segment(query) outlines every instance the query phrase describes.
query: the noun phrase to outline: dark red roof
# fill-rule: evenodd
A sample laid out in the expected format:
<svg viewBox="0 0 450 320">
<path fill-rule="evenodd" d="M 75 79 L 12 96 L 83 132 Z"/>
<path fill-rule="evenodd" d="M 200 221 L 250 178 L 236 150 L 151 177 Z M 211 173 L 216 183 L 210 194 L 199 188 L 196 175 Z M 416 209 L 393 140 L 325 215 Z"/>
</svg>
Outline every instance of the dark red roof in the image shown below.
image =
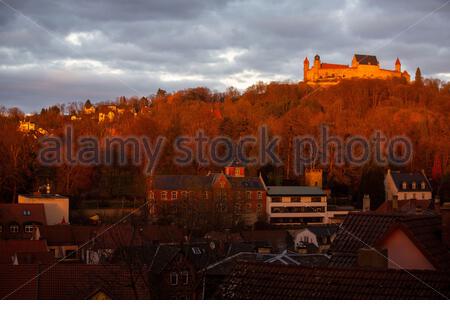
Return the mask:
<svg viewBox="0 0 450 320">
<path fill-rule="evenodd" d="M 444 299 L 450 296 L 450 274 L 430 271 L 421 271 L 407 272 L 400 270 L 381 270 L 326 268 L 313 268 L 294 266 L 287 266 L 276 264 L 242 262 L 236 266 L 230 277 L 226 279 L 218 291 L 216 297 L 223 299 Z"/>
<path fill-rule="evenodd" d="M 0 264 L 13 264 L 13 257 L 17 255 L 18 262 L 19 264 L 38 263 L 49 263 L 53 261 L 52 256 L 49 252 L 45 241 L 41 240 L 0 240 Z"/>
<path fill-rule="evenodd" d="M 398 207 L 397 211 L 402 212 L 408 212 L 413 214 L 414 213 L 418 211 L 422 211 L 427 209 L 431 207 L 430 206 L 432 202 L 432 200 L 420 200 L 413 199 L 409 200 L 398 200 Z M 377 212 L 382 212 L 387 213 L 395 211 L 393 210 L 392 201 L 386 201 L 375 210 Z"/>
<path fill-rule="evenodd" d="M 448 270 L 450 263 L 450 255 L 442 242 L 441 233 L 441 215 L 427 213 L 421 214 L 388 213 L 368 212 L 366 213 L 352 213 L 347 216 L 342 224 L 339 228 L 337 235 L 330 248 L 332 256 L 329 266 L 338 267 L 347 267 L 356 266 L 356 262 L 358 250 L 362 248 L 374 247 L 394 228 L 401 226 L 416 245 L 425 255 L 436 268 Z"/>
<path fill-rule="evenodd" d="M 44 204 L 0 204 L 0 223 L 4 226 L 12 222 L 15 222 L 19 224 L 28 223 L 28 222 L 33 223 L 44 225 L 46 224 Z"/>
<path fill-rule="evenodd" d="M 136 280 L 136 293 L 131 286 L 131 275 L 127 270 L 115 265 L 92 265 L 70 264 L 61 264 L 57 265 L 20 265 L 16 266 L 0 265 L 0 298 L 13 299 L 87 299 L 97 292 L 102 291 L 114 299 L 140 299 L 149 298 L 149 292 L 140 277 L 133 273 L 133 276 Z"/>
</svg>

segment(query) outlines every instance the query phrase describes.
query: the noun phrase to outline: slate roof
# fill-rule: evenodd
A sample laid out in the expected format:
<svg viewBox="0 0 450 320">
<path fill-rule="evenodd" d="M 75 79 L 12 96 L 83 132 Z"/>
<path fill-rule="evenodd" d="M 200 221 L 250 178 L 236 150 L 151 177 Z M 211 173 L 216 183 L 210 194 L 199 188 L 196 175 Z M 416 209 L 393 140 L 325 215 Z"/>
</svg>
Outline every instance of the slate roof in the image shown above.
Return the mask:
<svg viewBox="0 0 450 320">
<path fill-rule="evenodd" d="M 306 229 L 307 229 L 319 237 L 327 236 L 328 237 L 334 235 L 338 230 L 338 226 L 336 225 L 310 225 L 305 228 Z"/>
<path fill-rule="evenodd" d="M 221 174 L 211 174 L 206 176 L 194 175 L 159 175 L 153 177 L 153 189 L 160 190 L 208 190 L 212 188 L 212 186 L 216 180 Z M 259 190 L 264 190 L 264 187 L 258 177 L 235 177 L 225 176 L 232 186 L 232 187 L 236 189 Z"/>
<path fill-rule="evenodd" d="M 272 196 L 321 196 L 325 195 L 325 192 L 319 188 L 314 187 L 300 186 L 268 186 L 267 189 L 267 195 Z"/>
<path fill-rule="evenodd" d="M 263 191 L 264 187 L 261 181 L 258 177 L 227 177 L 228 180 L 231 184 L 233 189 L 258 190 Z"/>
<path fill-rule="evenodd" d="M 441 237 L 441 216 L 434 214 L 413 214 L 413 215 L 394 213 L 381 213 L 369 212 L 367 213 L 352 213 L 347 216 L 338 231 L 336 237 L 331 246 L 330 250 L 332 257 L 330 262 L 330 266 L 337 267 L 352 267 L 356 266 L 357 256 L 358 250 L 362 248 L 375 247 L 393 228 L 402 227 L 413 241 L 437 269 L 448 270 L 450 266 L 450 257 L 448 252 L 442 242 Z"/>
<path fill-rule="evenodd" d="M 355 54 L 354 56 L 359 64 L 368 65 L 378 65 L 379 63 L 376 56 L 372 55 Z"/>
<path fill-rule="evenodd" d="M 214 175 L 203 176 L 197 175 L 158 175 L 153 177 L 153 189 L 166 190 L 205 190 L 210 188 L 214 180 Z"/>
<path fill-rule="evenodd" d="M 408 173 L 403 173 L 395 171 L 391 171 L 391 175 L 394 182 L 399 192 L 406 192 L 432 191 L 431 186 L 426 176 L 422 172 Z M 416 181 L 416 189 L 412 189 L 412 183 Z M 421 183 L 425 181 L 425 189 L 421 189 Z M 402 183 L 406 181 L 406 189 L 403 189 Z"/>
<path fill-rule="evenodd" d="M 216 298 L 223 299 L 339 299 L 444 299 L 450 296 L 450 274 L 430 271 L 415 271 L 407 272 L 400 270 L 341 269 L 337 268 L 312 268 L 296 266 L 288 266 L 275 264 L 241 262 L 235 267 L 230 277 L 227 278 L 216 293 Z"/>
</svg>

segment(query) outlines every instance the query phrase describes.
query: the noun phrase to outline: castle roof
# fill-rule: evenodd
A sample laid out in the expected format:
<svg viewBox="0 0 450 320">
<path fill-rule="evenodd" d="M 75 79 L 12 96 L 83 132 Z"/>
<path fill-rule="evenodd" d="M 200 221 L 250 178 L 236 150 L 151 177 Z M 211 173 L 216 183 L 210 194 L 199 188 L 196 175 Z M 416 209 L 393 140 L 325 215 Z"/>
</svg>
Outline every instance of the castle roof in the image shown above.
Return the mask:
<svg viewBox="0 0 450 320">
<path fill-rule="evenodd" d="M 395 62 L 395 65 L 400 65 L 401 64 L 399 59 L 398 56 Z"/>
<path fill-rule="evenodd" d="M 354 56 L 356 60 L 359 64 L 366 65 L 379 65 L 379 63 L 376 57 L 377 56 L 369 55 L 355 54 Z"/>
</svg>

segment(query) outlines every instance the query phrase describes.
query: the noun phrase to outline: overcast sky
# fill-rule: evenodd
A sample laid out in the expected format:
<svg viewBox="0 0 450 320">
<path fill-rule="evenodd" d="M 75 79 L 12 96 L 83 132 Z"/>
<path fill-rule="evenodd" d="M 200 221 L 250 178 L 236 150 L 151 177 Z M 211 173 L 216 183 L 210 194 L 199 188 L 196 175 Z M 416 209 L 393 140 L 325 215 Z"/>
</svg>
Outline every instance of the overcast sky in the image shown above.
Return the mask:
<svg viewBox="0 0 450 320">
<path fill-rule="evenodd" d="M 322 1 L 278 0 L 274 1 L 252 0 L 141 0 L 137 1 L 77 0 L 0 0 L 0 104 L 8 107 L 17 106 L 27 112 L 36 111 L 49 104 L 89 100 L 93 101 L 112 100 L 119 96 L 147 96 L 162 88 L 168 91 L 197 86 L 206 86 L 214 90 L 223 90 L 230 86 L 244 89 L 258 81 L 300 81 L 304 57 L 318 53 L 324 61 L 349 64 L 354 52 L 377 55 L 383 68 L 393 68 L 396 56 L 400 58 L 403 67 L 413 75 L 416 67 L 420 66 L 424 75 L 450 81 L 450 3 L 446 0 L 376 0 Z"/>
</svg>

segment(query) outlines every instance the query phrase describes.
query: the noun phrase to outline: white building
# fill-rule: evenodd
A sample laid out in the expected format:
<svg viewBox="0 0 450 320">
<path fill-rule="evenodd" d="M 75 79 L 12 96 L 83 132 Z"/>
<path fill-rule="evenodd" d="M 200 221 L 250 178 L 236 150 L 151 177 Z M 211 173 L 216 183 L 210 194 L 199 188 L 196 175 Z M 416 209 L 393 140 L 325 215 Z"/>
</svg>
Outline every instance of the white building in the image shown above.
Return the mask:
<svg viewBox="0 0 450 320">
<path fill-rule="evenodd" d="M 413 199 L 422 200 L 427 200 L 432 199 L 432 191 L 430 183 L 423 171 L 422 172 L 408 173 L 401 173 L 397 171 L 392 171 L 389 169 L 385 177 L 385 181 L 384 182 L 385 186 L 386 198 L 387 201 L 392 201 L 394 196 L 396 196 L 398 200 L 409 200 Z"/>
<path fill-rule="evenodd" d="M 320 189 L 315 187 L 295 186 L 266 186 L 267 196 L 267 203 L 266 207 L 268 219 L 271 224 L 288 224 L 329 223 L 330 218 L 327 212 L 327 198 L 325 192 Z"/>
<path fill-rule="evenodd" d="M 56 194 L 33 194 L 29 195 L 18 195 L 18 203 L 36 203 L 43 204 L 45 209 L 45 214 L 47 225 L 52 225 L 64 223 L 69 223 L 69 198 Z"/>
</svg>

